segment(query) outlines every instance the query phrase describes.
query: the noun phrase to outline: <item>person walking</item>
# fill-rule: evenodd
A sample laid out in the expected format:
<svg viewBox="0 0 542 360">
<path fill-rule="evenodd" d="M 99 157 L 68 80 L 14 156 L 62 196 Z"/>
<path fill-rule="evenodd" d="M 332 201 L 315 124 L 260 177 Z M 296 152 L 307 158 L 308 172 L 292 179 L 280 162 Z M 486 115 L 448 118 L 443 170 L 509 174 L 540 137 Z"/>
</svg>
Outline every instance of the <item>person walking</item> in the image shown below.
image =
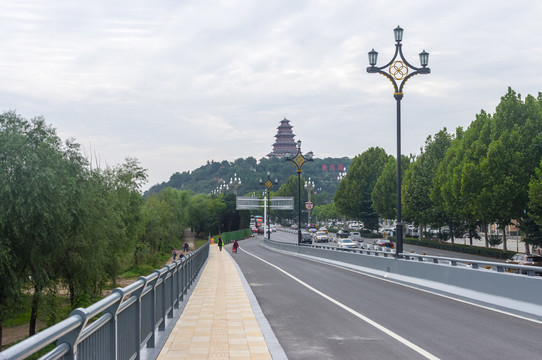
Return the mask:
<svg viewBox="0 0 542 360">
<path fill-rule="evenodd" d="M 232 251 L 236 253 L 237 253 L 237 252 L 239 245 L 237 241 L 238 240 L 235 240 L 233 246 Z"/>
<path fill-rule="evenodd" d="M 218 246 L 220 250 L 221 252 L 222 250 L 223 242 L 221 237 L 219 237 L 218 242 Z"/>
<path fill-rule="evenodd" d="M 177 256 L 177 249 L 174 248 L 172 254 L 174 262 L 175 261 Z"/>
</svg>

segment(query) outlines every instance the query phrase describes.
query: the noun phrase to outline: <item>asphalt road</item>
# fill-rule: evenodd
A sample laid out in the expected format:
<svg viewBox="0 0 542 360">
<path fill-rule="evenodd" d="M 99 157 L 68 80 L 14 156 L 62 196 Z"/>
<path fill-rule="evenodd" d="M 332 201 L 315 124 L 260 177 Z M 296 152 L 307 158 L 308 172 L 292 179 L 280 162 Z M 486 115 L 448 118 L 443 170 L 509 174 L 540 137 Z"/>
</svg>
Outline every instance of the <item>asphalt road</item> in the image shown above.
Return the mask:
<svg viewBox="0 0 542 360">
<path fill-rule="evenodd" d="M 289 359 L 464 359 L 503 359 L 540 358 L 542 323 L 512 316 L 368 276 L 349 270 L 274 251 L 263 247 L 258 237 L 240 242 L 241 250 L 233 256 L 243 272 L 273 330 Z"/>
</svg>

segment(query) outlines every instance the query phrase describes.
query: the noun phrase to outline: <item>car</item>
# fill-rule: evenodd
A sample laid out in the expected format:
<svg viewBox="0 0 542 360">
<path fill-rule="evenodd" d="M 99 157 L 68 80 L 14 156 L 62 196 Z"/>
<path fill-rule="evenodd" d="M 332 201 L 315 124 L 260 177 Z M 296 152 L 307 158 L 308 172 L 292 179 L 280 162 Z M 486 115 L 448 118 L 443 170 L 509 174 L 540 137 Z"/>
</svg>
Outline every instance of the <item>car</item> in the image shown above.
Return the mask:
<svg viewBox="0 0 542 360">
<path fill-rule="evenodd" d="M 360 232 L 351 232 L 349 238 L 354 241 L 357 242 L 362 242 L 362 238 Z"/>
<path fill-rule="evenodd" d="M 313 236 L 311 233 L 307 232 L 302 232 L 301 235 L 301 243 L 305 243 L 312 244 Z"/>
<path fill-rule="evenodd" d="M 327 234 L 323 231 L 319 231 L 314 234 L 313 239 L 316 240 L 314 241 L 319 243 L 324 242 L 328 242 L 329 240 L 329 238 Z"/>
<path fill-rule="evenodd" d="M 542 267 L 542 256 L 534 254 L 527 254 L 517 253 L 510 258 L 505 261 L 509 264 L 514 264 L 528 266 Z M 521 272 L 525 274 L 528 271 L 522 270 Z M 519 270 L 514 269 L 511 271 L 515 271 L 519 272 Z M 540 272 L 536 272 L 537 274 L 542 273 L 542 268 Z"/>
<path fill-rule="evenodd" d="M 318 229 L 316 224 L 309 224 L 307 228 L 307 231 L 313 233 L 317 232 Z"/>
<path fill-rule="evenodd" d="M 291 227 L 292 229 L 297 230 L 298 229 L 298 225 L 297 224 L 293 224 Z"/>
<path fill-rule="evenodd" d="M 350 234 L 348 231 L 344 230 L 340 230 L 336 233 L 336 237 L 339 238 L 348 238 Z"/>
<path fill-rule="evenodd" d="M 395 229 L 393 228 L 386 228 L 380 232 L 384 235 L 389 236 L 395 236 Z"/>
<path fill-rule="evenodd" d="M 276 232 L 277 230 L 275 225 L 273 224 L 271 224 L 270 227 L 270 231 L 272 232 Z"/>
<path fill-rule="evenodd" d="M 383 239 L 379 239 L 375 241 L 374 244 L 375 245 L 392 249 L 394 248 L 394 243 L 388 240 Z"/>
<path fill-rule="evenodd" d="M 328 233 L 328 229 L 324 226 L 323 226 L 317 231 L 322 231 L 326 233 L 326 234 Z"/>
<path fill-rule="evenodd" d="M 252 225 L 251 228 L 252 233 L 256 233 L 258 232 L 258 228 L 256 226 Z"/>
<path fill-rule="evenodd" d="M 356 243 L 352 240 L 348 238 L 342 239 L 342 238 L 338 240 L 337 245 L 340 248 L 356 248 Z"/>
</svg>

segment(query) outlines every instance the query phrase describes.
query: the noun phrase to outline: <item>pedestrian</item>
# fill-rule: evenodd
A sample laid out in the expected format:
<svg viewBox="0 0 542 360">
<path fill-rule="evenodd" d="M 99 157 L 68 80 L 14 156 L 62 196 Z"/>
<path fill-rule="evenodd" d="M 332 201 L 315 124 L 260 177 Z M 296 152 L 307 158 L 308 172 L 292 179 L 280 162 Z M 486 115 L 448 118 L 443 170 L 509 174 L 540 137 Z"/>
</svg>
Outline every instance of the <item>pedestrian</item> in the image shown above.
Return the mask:
<svg viewBox="0 0 542 360">
<path fill-rule="evenodd" d="M 173 251 L 172 256 L 173 254 L 173 259 L 175 262 L 177 255 L 177 249 L 174 248 Z"/>
<path fill-rule="evenodd" d="M 189 248 L 189 247 L 188 243 L 185 242 L 183 246 L 183 250 L 184 252 L 188 252 Z"/>
<path fill-rule="evenodd" d="M 237 253 L 237 252 L 239 245 L 237 241 L 238 240 L 235 240 L 233 246 L 232 251 L 236 253 Z"/>
<path fill-rule="evenodd" d="M 220 250 L 221 252 L 222 250 L 223 242 L 221 237 L 219 237 L 218 242 L 218 246 Z"/>
</svg>

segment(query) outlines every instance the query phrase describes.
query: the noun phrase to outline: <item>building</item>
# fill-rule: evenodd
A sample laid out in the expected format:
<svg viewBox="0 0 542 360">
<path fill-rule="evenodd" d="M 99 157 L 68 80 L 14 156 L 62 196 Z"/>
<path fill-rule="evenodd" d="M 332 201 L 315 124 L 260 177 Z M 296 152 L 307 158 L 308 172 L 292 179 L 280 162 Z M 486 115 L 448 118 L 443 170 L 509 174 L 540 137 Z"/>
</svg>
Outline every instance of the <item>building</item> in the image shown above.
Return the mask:
<svg viewBox="0 0 542 360">
<path fill-rule="evenodd" d="M 288 153 L 294 154 L 297 153 L 297 148 L 296 143 L 294 140 L 295 133 L 294 135 L 292 131 L 293 126 L 290 125 L 288 120 L 285 117 L 280 123 L 277 133 L 275 136 L 275 143 L 271 146 L 273 146 L 273 151 L 266 155 L 270 158 L 280 158 L 284 157 Z"/>
</svg>

